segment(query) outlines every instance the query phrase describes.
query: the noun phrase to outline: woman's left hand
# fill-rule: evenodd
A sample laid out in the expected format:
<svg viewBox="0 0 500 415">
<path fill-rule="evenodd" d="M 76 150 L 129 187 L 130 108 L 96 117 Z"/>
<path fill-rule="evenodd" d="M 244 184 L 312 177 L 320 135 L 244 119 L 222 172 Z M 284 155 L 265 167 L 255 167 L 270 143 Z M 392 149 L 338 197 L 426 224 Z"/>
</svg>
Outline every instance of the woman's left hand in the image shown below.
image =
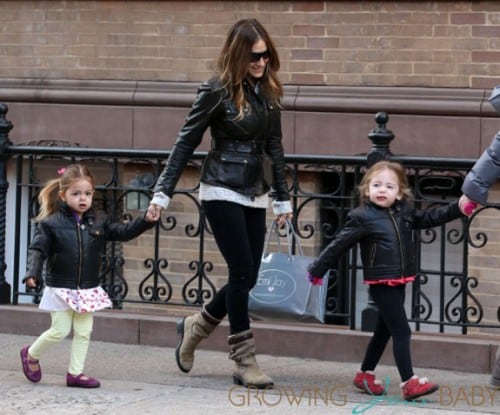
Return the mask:
<svg viewBox="0 0 500 415">
<path fill-rule="evenodd" d="M 293 217 L 293 213 L 289 212 L 290 213 L 283 214 L 276 216 L 275 221 L 281 226 L 285 224 L 287 220 L 290 221 L 292 221 Z"/>
</svg>

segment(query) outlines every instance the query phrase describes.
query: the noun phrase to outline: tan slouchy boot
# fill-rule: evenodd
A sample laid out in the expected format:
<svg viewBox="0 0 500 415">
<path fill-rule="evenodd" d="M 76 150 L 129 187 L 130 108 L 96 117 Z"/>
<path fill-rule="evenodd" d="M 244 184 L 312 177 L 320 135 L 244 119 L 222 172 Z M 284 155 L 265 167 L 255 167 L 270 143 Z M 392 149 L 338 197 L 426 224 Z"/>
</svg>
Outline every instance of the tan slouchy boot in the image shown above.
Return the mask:
<svg viewBox="0 0 500 415">
<path fill-rule="evenodd" d="M 255 355 L 256 351 L 255 342 L 251 329 L 232 335 L 228 337 L 228 343 L 230 347 L 230 353 L 229 358 L 235 362 L 236 367 L 233 373 L 233 380 L 234 384 L 242 385 L 246 387 L 253 387 L 258 389 L 271 388 L 274 384 L 272 379 L 261 371 L 257 363 Z"/>
<path fill-rule="evenodd" d="M 207 338 L 221 321 L 211 316 L 203 307 L 201 311 L 191 316 L 185 318 L 177 322 L 177 332 L 180 336 L 180 338 L 175 351 L 176 361 L 180 370 L 186 373 L 192 369 L 194 361 L 194 355 L 195 349 L 202 340 Z"/>
</svg>

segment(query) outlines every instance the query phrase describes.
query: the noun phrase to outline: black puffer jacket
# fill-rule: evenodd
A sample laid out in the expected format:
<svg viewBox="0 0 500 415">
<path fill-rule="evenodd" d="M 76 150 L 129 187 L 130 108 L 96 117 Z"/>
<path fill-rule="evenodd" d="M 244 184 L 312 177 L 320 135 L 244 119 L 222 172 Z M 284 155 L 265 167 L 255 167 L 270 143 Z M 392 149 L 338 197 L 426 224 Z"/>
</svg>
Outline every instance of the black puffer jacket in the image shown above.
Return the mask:
<svg viewBox="0 0 500 415">
<path fill-rule="evenodd" d="M 231 189 L 245 195 L 254 196 L 266 193 L 272 184 L 276 200 L 281 201 L 289 200 L 286 179 L 284 173 L 284 157 L 282 144 L 281 113 L 278 107 L 270 104 L 262 93 L 254 90 L 247 81 L 244 85 L 245 96 L 249 105 L 242 118 L 237 120 L 238 110 L 228 96 L 227 90 L 222 89 L 218 80 L 212 79 L 199 87 L 196 99 L 179 134 L 167 164 L 157 182 L 154 191 L 161 192 L 171 197 L 184 168 L 195 149 L 200 143 L 206 130 L 210 128 L 212 140 L 211 148 L 203 167 L 201 177 L 202 182 Z"/>
<path fill-rule="evenodd" d="M 96 212 L 91 209 L 84 214 L 79 225 L 67 205 L 61 203 L 58 211 L 37 223 L 28 254 L 27 269 L 24 280 L 31 277 L 41 280 L 43 265 L 46 260 L 46 274 L 45 281 L 46 285 L 59 288 L 82 289 L 92 288 L 99 285 L 99 272 L 101 264 L 101 257 L 104 252 L 106 241 L 112 240 L 125 241 L 136 237 L 146 230 L 153 227 L 154 223 L 147 222 L 143 217 L 137 218 L 127 223 L 117 222 L 110 222 L 110 218 L 102 212 Z"/>
<path fill-rule="evenodd" d="M 390 208 L 381 208 L 370 202 L 366 202 L 361 206 L 349 212 L 346 225 L 324 249 L 316 260 L 308 266 L 308 271 L 314 276 L 322 277 L 334 264 L 344 252 L 359 241 L 365 281 L 366 280 L 395 279 L 408 276 L 414 276 L 417 270 L 414 230 L 434 227 L 458 218 L 462 216 L 457 202 L 453 202 L 446 206 L 424 210 L 415 209 L 410 203 L 403 201 L 398 201 Z"/>
</svg>

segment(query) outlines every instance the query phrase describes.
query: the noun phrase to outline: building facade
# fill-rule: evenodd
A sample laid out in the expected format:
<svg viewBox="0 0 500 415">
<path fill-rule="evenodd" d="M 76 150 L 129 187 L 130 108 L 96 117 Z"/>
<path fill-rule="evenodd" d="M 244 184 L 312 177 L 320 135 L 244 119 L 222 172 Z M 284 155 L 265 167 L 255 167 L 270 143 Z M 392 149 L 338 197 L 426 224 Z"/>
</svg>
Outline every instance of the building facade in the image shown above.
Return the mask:
<svg viewBox="0 0 500 415">
<path fill-rule="evenodd" d="M 215 61 L 229 26 L 240 18 L 255 17 L 264 23 L 276 42 L 281 58 L 281 78 L 286 86 L 284 122 L 285 144 L 287 153 L 306 154 L 357 154 L 366 148 L 366 132 L 371 128 L 375 112 L 386 111 L 391 115 L 391 125 L 397 136 L 392 146 L 396 153 L 458 157 L 477 157 L 489 142 L 497 127 L 495 116 L 486 99 L 500 72 L 500 3 L 493 1 L 97 1 L 0 1 L 0 56 L 0 100 L 9 104 L 10 118 L 16 126 L 11 135 L 15 143 L 41 139 L 67 140 L 90 146 L 165 149 L 170 147 L 193 99 L 198 84 L 213 74 Z"/>
<path fill-rule="evenodd" d="M 374 126 L 373 116 L 380 111 L 388 112 L 390 120 L 389 126 L 396 136 L 390 147 L 394 153 L 425 157 L 476 158 L 490 142 L 500 123 L 487 99 L 500 74 L 500 3 L 495 1 L 51 1 L 22 1 L 0 1 L 0 100 L 9 106 L 8 118 L 15 124 L 9 138 L 16 144 L 46 140 L 67 142 L 83 146 L 134 149 L 170 149 L 193 100 L 199 83 L 213 76 L 215 62 L 229 27 L 240 18 L 255 17 L 264 24 L 276 42 L 281 58 L 281 78 L 285 86 L 283 121 L 285 151 L 289 154 L 352 155 L 366 152 L 369 145 L 367 134 Z M 494 277 L 500 266 L 500 233 L 494 233 L 487 247 L 471 253 L 471 271 L 487 283 L 485 292 L 491 308 L 496 308 L 500 285 Z M 496 228 L 498 213 L 486 213 L 479 223 L 490 232 Z M 496 187 L 492 193 L 493 201 L 500 196 Z M 199 149 L 209 149 L 208 138 Z M 192 181 L 189 172 L 183 180 Z"/>
</svg>

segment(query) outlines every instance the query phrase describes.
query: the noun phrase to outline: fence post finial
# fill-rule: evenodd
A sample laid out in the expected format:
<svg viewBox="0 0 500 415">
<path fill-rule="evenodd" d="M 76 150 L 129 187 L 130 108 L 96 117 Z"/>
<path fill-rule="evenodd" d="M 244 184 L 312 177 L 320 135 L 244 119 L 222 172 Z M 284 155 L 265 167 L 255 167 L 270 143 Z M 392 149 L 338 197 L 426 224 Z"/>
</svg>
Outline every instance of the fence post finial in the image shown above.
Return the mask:
<svg viewBox="0 0 500 415">
<path fill-rule="evenodd" d="M 394 138 L 394 134 L 389 130 L 386 127 L 389 117 L 387 113 L 383 112 L 378 112 L 375 116 L 375 120 L 378 125 L 376 128 L 372 129 L 368 135 L 369 138 L 372 142 L 372 147 L 367 156 L 367 168 L 379 161 L 389 159 L 392 155 L 390 148 L 390 143 Z"/>
</svg>

